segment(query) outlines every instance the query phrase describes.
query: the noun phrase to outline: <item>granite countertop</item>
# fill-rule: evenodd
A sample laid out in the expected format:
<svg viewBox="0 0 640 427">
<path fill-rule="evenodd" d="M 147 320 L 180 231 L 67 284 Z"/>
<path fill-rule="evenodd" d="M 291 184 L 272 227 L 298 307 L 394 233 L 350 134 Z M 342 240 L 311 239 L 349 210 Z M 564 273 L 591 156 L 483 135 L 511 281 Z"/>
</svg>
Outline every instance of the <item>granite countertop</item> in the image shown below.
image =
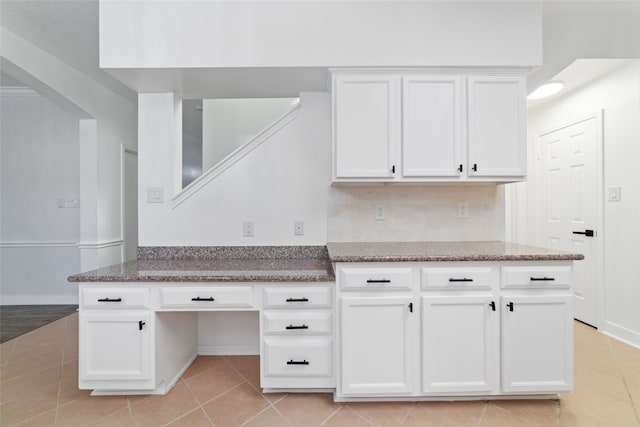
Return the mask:
<svg viewBox="0 0 640 427">
<path fill-rule="evenodd" d="M 68 282 L 243 282 L 252 281 L 275 282 L 335 282 L 335 275 L 325 247 L 293 246 L 291 247 L 168 247 L 138 248 L 138 260 L 128 262 L 74 275 L 68 278 Z"/>
<path fill-rule="evenodd" d="M 329 243 L 325 246 L 201 247 L 142 247 L 138 249 L 138 259 L 71 276 L 68 282 L 246 282 L 250 281 L 269 282 L 332 282 L 336 280 L 331 262 L 413 262 L 446 261 L 536 261 L 579 260 L 584 259 L 583 255 L 536 247 L 497 241 L 482 241 L 478 242 L 361 242 Z"/>
<path fill-rule="evenodd" d="M 580 260 L 585 259 L 583 255 L 519 244 L 499 241 L 470 241 L 466 242 L 336 242 L 326 244 L 332 262 L 397 262 L 460 261 L 544 261 L 567 260 Z"/>
</svg>

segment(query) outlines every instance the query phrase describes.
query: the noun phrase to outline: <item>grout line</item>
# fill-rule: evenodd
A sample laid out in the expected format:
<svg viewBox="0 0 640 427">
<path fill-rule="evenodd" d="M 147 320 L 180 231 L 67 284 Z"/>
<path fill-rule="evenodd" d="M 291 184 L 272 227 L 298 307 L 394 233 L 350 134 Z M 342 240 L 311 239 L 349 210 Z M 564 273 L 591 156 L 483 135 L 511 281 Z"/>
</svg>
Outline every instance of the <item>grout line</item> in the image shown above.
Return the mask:
<svg viewBox="0 0 640 427">
<path fill-rule="evenodd" d="M 165 427 L 193 413 L 202 409 L 199 405 L 198 407 L 197 407 L 186 413 L 185 413 L 178 417 L 173 419 L 166 423 L 161 426 Z"/>
<path fill-rule="evenodd" d="M 347 405 L 345 405 L 342 407 L 354 414 L 358 417 L 362 419 L 369 424 L 373 426 L 375 425 L 368 419 L 356 411 L 352 409 Z"/>
<path fill-rule="evenodd" d="M 410 410 L 407 412 L 398 425 L 399 427 L 402 426 L 402 425 L 413 411 L 417 405 L 417 402 L 414 401 L 412 406 Z"/>
<path fill-rule="evenodd" d="M 278 409 L 275 405 L 274 403 L 270 402 L 271 407 L 281 416 L 285 419 L 288 424 L 289 425 L 293 427 L 293 423 L 281 412 Z"/>
<path fill-rule="evenodd" d="M 477 424 L 477 427 L 478 427 L 481 425 L 487 410 L 489 403 L 488 401 L 485 401 L 484 407 L 481 415 L 479 420 Z"/>
<path fill-rule="evenodd" d="M 340 405 L 324 420 L 318 425 L 321 426 L 322 426 L 328 422 L 337 412 L 341 410 L 344 406 L 342 403 L 336 402 L 337 403 Z"/>
<path fill-rule="evenodd" d="M 634 414 L 639 425 L 640 425 L 640 414 L 638 408 L 635 403 L 627 381 L 621 366 L 621 362 L 616 355 L 611 344 L 612 337 L 607 337 L 607 344 L 611 353 L 612 359 L 614 360 L 617 371 L 620 376 L 625 387 L 626 392 L 630 403 L 634 412 Z"/>
</svg>

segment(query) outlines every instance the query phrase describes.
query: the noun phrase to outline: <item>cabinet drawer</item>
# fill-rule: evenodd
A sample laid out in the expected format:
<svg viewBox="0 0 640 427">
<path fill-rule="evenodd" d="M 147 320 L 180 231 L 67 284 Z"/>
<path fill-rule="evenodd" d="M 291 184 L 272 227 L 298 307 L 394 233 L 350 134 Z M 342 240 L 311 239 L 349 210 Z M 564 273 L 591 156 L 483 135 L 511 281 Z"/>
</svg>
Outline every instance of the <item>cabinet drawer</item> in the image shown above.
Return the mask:
<svg viewBox="0 0 640 427">
<path fill-rule="evenodd" d="M 89 287 L 81 287 L 80 292 L 80 300 L 81 308 L 86 309 L 111 309 L 115 308 L 120 309 L 127 309 L 148 308 L 150 305 L 150 296 L 148 287 L 136 288 L 129 288 L 117 287 L 101 287 L 97 288 Z"/>
<path fill-rule="evenodd" d="M 314 286 L 288 287 L 264 287 L 263 307 L 268 308 L 297 308 L 304 307 L 327 308 L 331 307 L 332 300 L 331 293 L 331 288 L 326 286 L 322 287 Z"/>
<path fill-rule="evenodd" d="M 315 335 L 322 334 L 327 335 L 332 333 L 332 316 L 330 312 L 301 312 L 297 313 L 279 312 L 265 312 L 263 318 L 264 323 L 263 325 L 265 334 L 296 335 Z"/>
<path fill-rule="evenodd" d="M 501 272 L 501 278 L 502 288 L 569 288 L 571 277 L 571 266 L 503 266 Z"/>
<path fill-rule="evenodd" d="M 365 289 L 380 290 L 388 289 L 391 290 L 410 290 L 412 281 L 412 268 L 340 268 L 340 281 L 342 285 L 342 289 L 356 289 L 361 290 Z"/>
<path fill-rule="evenodd" d="M 298 340 L 286 339 L 267 339 L 264 343 L 264 358 L 263 365 L 265 372 L 265 376 L 328 376 L 332 375 L 332 344 L 330 340 L 320 340 L 302 339 Z"/>
<path fill-rule="evenodd" d="M 421 272 L 421 281 L 423 290 L 436 289 L 449 289 L 453 290 L 458 289 L 490 289 L 493 284 L 497 284 L 499 277 L 497 267 L 486 266 L 484 267 L 433 267 L 423 268 Z"/>
<path fill-rule="evenodd" d="M 197 286 L 195 287 L 164 287 L 160 288 L 160 304 L 161 308 L 187 308 L 191 310 L 201 310 L 227 308 L 249 308 L 253 306 L 253 286 Z"/>
</svg>

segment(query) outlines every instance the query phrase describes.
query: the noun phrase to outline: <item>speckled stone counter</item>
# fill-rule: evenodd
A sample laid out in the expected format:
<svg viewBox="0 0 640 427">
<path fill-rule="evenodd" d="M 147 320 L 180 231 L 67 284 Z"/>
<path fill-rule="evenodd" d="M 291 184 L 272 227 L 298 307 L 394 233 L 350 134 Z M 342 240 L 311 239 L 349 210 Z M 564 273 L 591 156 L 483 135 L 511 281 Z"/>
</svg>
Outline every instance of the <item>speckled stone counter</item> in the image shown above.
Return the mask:
<svg viewBox="0 0 640 427">
<path fill-rule="evenodd" d="M 139 248 L 137 260 L 111 266 L 75 275 L 68 278 L 68 282 L 244 282 L 253 281 L 276 282 L 333 282 L 335 277 L 325 246 L 294 246 L 278 247 L 167 247 Z"/>
<path fill-rule="evenodd" d="M 468 242 L 336 242 L 327 244 L 329 255 L 332 262 L 414 262 L 457 261 L 542 261 L 565 260 L 580 260 L 585 259 L 583 255 L 512 243 L 496 241 Z"/>
</svg>

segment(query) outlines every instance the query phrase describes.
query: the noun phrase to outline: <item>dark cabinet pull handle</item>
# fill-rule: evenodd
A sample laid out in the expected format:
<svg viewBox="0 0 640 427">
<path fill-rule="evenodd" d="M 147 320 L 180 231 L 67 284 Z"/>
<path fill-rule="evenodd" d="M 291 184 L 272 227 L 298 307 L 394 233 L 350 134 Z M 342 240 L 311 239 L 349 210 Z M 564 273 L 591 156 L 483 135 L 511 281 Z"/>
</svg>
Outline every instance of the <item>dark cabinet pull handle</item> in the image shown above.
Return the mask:
<svg viewBox="0 0 640 427">
<path fill-rule="evenodd" d="M 513 302 L 511 302 L 507 304 L 507 307 L 509 307 L 509 311 L 512 312 L 513 312 L 513 308 L 514 306 Z"/>
<path fill-rule="evenodd" d="M 477 165 L 478 164 L 474 163 L 472 169 L 474 172 L 477 172 Z"/>
<path fill-rule="evenodd" d="M 473 282 L 473 279 L 465 278 L 459 279 L 453 278 L 449 278 L 449 282 Z"/>
<path fill-rule="evenodd" d="M 458 172 L 462 173 L 463 171 L 463 166 L 461 163 L 457 169 Z"/>
<path fill-rule="evenodd" d="M 490 308 L 491 306 L 492 311 L 496 311 L 496 306 L 494 301 L 491 301 L 489 304 Z"/>
<path fill-rule="evenodd" d="M 191 299 L 193 301 L 210 301 L 210 302 L 214 301 L 214 298 L 212 297 L 205 298 L 197 297 L 196 297 Z"/>
<path fill-rule="evenodd" d="M 394 175 L 395 173 L 395 165 L 393 165 L 391 170 Z"/>
<path fill-rule="evenodd" d="M 573 234 L 580 235 L 584 235 L 587 237 L 593 237 L 595 232 L 592 230 L 588 229 L 583 232 L 580 232 L 574 231 Z"/>
<path fill-rule="evenodd" d="M 365 282 L 368 283 L 391 283 L 391 280 L 387 279 L 369 279 Z"/>
<path fill-rule="evenodd" d="M 146 325 L 146 322 L 142 321 L 139 321 L 139 328 L 140 332 L 142 330 L 144 325 Z"/>
<path fill-rule="evenodd" d="M 556 278 L 544 277 L 530 277 L 530 280 L 533 281 L 554 281 L 555 279 Z"/>
<path fill-rule="evenodd" d="M 409 303 L 409 309 L 410 313 L 413 313 L 413 303 L 411 303 L 413 302 Z"/>
<path fill-rule="evenodd" d="M 307 360 L 299 361 L 290 360 L 286 362 L 288 366 L 289 365 L 309 365 L 309 363 Z"/>
<path fill-rule="evenodd" d="M 96 300 L 99 302 L 122 302 L 122 298 L 110 298 L 106 297 L 108 298 L 103 298 Z"/>
<path fill-rule="evenodd" d="M 290 330 L 309 329 L 309 326 L 305 324 L 299 325 L 300 326 L 296 325 L 296 326 L 289 324 L 291 325 L 286 326 L 285 330 Z"/>
<path fill-rule="evenodd" d="M 287 297 L 286 302 L 308 302 L 309 300 L 308 298 L 304 297 L 302 298 L 288 298 Z"/>
</svg>

